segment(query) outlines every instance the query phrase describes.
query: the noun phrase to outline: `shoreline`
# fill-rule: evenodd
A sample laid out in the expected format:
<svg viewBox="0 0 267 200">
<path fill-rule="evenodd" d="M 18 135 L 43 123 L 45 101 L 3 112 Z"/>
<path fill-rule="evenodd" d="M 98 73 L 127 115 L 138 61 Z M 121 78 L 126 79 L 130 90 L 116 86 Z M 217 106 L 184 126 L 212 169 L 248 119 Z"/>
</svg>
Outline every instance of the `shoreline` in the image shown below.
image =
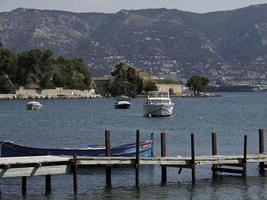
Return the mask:
<svg viewBox="0 0 267 200">
<path fill-rule="evenodd" d="M 93 96 L 63 96 L 65 95 L 57 96 L 23 96 L 12 94 L 14 95 L 6 94 L 0 94 L 0 100 L 33 100 L 50 99 L 89 99 L 104 98 L 100 95 L 97 95 L 97 94 Z"/>
<path fill-rule="evenodd" d="M 23 96 L 7 94 L 0 94 L 0 101 L 3 100 L 43 100 L 41 99 L 45 100 L 64 99 L 96 99 L 100 98 L 105 99 L 113 99 L 116 97 L 108 97 L 102 96 L 97 94 L 93 96 L 63 96 L 65 95 L 57 96 Z M 174 95 L 170 97 L 173 98 L 199 98 L 216 97 L 220 97 L 223 95 L 216 95 L 198 96 L 181 96 L 183 95 L 177 96 L 179 95 L 175 96 Z M 136 99 L 145 99 L 146 97 L 146 95 L 139 95 L 134 98 Z"/>
</svg>

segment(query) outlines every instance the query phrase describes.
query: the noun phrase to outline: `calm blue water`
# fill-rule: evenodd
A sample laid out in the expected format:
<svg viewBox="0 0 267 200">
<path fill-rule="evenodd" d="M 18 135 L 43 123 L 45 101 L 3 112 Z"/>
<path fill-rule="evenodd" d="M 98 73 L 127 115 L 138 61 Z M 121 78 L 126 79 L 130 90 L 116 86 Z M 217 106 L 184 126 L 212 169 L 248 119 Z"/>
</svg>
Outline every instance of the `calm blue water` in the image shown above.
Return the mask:
<svg viewBox="0 0 267 200">
<path fill-rule="evenodd" d="M 167 154 L 171 156 L 190 155 L 190 134 L 195 133 L 197 155 L 210 154 L 211 150 L 211 132 L 217 132 L 218 150 L 220 154 L 241 154 L 243 149 L 243 135 L 248 134 L 248 153 L 258 153 L 258 129 L 263 128 L 267 130 L 267 93 L 224 93 L 222 97 L 208 98 L 172 98 L 175 104 L 174 115 L 168 118 L 143 118 L 142 113 L 142 106 L 145 99 L 132 99 L 133 106 L 128 110 L 117 110 L 113 108 L 114 99 L 55 100 L 40 100 L 44 107 L 43 111 L 29 111 L 24 108 L 27 101 L 0 101 L 0 140 L 10 140 L 17 143 L 39 147 L 85 147 L 89 144 L 104 144 L 104 133 L 105 129 L 111 130 L 111 145 L 116 145 L 135 141 L 135 131 L 139 128 L 143 140 L 147 139 L 152 131 L 155 135 L 155 152 L 158 156 L 160 152 L 160 133 L 164 131 L 167 135 Z M 79 196 L 73 197 L 71 176 L 52 176 L 52 196 L 44 197 L 44 177 L 31 177 L 28 182 L 28 199 L 155 199 L 212 199 L 264 199 L 267 192 L 267 178 L 259 176 L 255 165 L 250 165 L 248 171 L 249 178 L 244 178 L 224 176 L 214 183 L 211 178 L 210 167 L 197 167 L 197 182 L 196 186 L 191 186 L 191 170 L 183 170 L 181 175 L 177 175 L 177 169 L 168 169 L 168 184 L 164 187 L 160 185 L 160 167 L 146 167 L 141 169 L 141 186 L 138 190 L 134 186 L 134 170 L 118 169 L 113 170 L 113 190 L 105 190 L 105 176 L 103 170 L 91 170 L 88 175 L 79 175 Z M 20 179 L 13 178 L 2 180 L 2 199 L 16 199 L 21 198 L 20 191 Z"/>
</svg>

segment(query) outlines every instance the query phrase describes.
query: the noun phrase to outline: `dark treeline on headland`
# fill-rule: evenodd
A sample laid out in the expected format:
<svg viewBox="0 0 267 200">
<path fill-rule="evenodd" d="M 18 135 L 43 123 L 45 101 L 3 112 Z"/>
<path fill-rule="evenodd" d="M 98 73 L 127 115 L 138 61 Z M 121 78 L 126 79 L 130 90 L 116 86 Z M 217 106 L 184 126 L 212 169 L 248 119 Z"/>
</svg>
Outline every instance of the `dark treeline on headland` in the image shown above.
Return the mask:
<svg viewBox="0 0 267 200">
<path fill-rule="evenodd" d="M 23 86 L 27 88 L 31 88 L 52 89 L 56 87 L 62 87 L 68 89 L 77 89 L 81 90 L 90 89 L 91 75 L 88 69 L 86 68 L 82 59 L 66 59 L 61 56 L 57 57 L 53 56 L 53 52 L 49 50 L 43 51 L 36 49 L 19 53 L 14 53 L 9 50 L 4 48 L 0 48 L 0 93 L 9 93 L 13 91 L 20 86 Z"/>
<path fill-rule="evenodd" d="M 55 57 L 51 50 L 42 51 L 38 49 L 35 49 L 19 53 L 15 53 L 7 49 L 0 46 L 0 93 L 13 93 L 21 86 L 26 88 L 51 89 L 58 87 L 62 87 L 66 89 L 74 89 L 83 90 L 91 88 L 91 75 L 89 71 L 85 66 L 83 60 L 78 58 L 72 59 L 65 59 L 63 56 Z M 144 91 L 158 90 L 154 81 L 145 81 L 136 74 L 135 68 L 126 66 L 122 63 L 115 65 L 115 70 L 111 72 L 112 78 L 109 83 L 104 89 L 106 94 L 113 96 L 122 95 L 126 95 L 134 97 Z"/>
</svg>

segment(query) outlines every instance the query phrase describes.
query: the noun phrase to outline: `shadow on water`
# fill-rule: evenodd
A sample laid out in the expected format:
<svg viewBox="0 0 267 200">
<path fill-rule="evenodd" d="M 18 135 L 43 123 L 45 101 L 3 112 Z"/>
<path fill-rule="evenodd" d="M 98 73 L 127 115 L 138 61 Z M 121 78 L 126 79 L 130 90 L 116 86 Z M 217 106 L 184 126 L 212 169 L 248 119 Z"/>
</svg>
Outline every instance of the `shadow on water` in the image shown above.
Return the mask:
<svg viewBox="0 0 267 200">
<path fill-rule="evenodd" d="M 265 177 L 246 177 L 248 178 L 229 176 L 219 176 L 215 179 L 209 180 L 205 179 L 196 181 L 198 182 L 193 186 L 190 181 L 186 181 L 178 183 L 169 182 L 164 186 L 157 184 L 141 184 L 140 187 L 135 187 L 133 183 L 132 186 L 114 186 L 112 189 L 101 186 L 91 189 L 91 187 L 81 189 L 77 195 L 70 194 L 70 191 L 65 193 L 53 191 L 51 195 L 45 195 L 42 193 L 38 193 L 34 192 L 30 195 L 23 197 L 13 194 L 12 195 L 3 193 L 0 198 L 1 199 L 25 199 L 34 200 L 36 199 L 45 200 L 70 199 L 68 200 L 99 199 L 116 199 L 120 200 L 129 199 L 140 199 L 144 200 L 151 199 L 188 199 L 192 200 L 203 199 L 210 199 L 214 200 L 225 199 L 265 199 L 267 192 L 267 181 Z M 114 171 L 114 175 L 119 172 Z"/>
</svg>

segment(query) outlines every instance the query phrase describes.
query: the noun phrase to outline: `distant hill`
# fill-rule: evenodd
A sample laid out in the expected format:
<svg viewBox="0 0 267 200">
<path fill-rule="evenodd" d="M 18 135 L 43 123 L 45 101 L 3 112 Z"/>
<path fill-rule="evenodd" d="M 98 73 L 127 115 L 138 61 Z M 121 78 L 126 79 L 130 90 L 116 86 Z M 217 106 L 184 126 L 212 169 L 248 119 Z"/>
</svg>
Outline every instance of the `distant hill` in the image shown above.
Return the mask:
<svg viewBox="0 0 267 200">
<path fill-rule="evenodd" d="M 267 53 L 267 4 L 261 4 L 231 11 L 216 12 L 200 14 L 171 9 L 122 10 L 114 14 L 90 13 L 76 13 L 61 11 L 26 9 L 21 8 L 8 12 L 0 13 L 0 40 L 4 46 L 18 52 L 35 48 L 50 49 L 57 55 L 62 55 L 70 57 L 80 57 L 84 59 L 87 65 L 94 74 L 108 74 L 112 67 L 120 61 L 139 67 L 150 69 L 157 74 L 177 74 L 179 78 L 186 78 L 193 74 L 207 75 L 212 79 L 223 81 L 244 80 L 252 80 L 257 81 L 266 79 Z"/>
</svg>

